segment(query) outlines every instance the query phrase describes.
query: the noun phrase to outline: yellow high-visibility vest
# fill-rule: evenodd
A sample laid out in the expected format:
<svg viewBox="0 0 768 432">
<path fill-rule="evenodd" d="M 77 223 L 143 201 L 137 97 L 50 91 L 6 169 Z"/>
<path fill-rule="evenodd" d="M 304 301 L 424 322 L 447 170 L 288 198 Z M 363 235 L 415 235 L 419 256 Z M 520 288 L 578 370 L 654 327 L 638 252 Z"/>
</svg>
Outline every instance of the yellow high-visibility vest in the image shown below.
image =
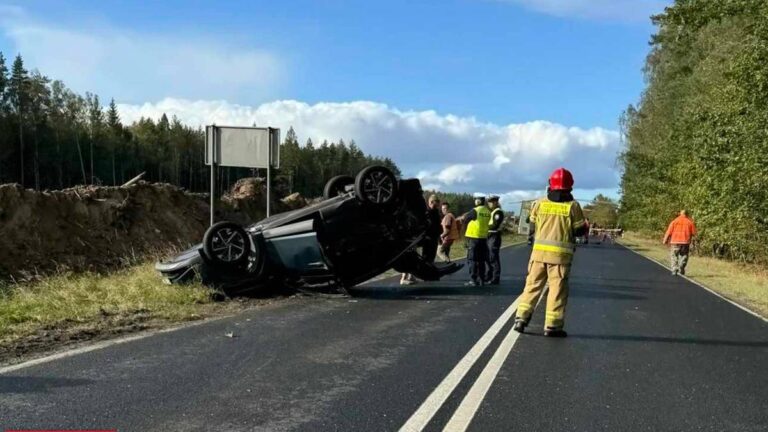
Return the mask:
<svg viewBox="0 0 768 432">
<path fill-rule="evenodd" d="M 467 238 L 484 239 L 488 237 L 489 226 L 491 218 L 491 212 L 486 206 L 482 205 L 475 208 L 476 218 L 468 223 L 467 229 L 465 235 Z"/>
</svg>

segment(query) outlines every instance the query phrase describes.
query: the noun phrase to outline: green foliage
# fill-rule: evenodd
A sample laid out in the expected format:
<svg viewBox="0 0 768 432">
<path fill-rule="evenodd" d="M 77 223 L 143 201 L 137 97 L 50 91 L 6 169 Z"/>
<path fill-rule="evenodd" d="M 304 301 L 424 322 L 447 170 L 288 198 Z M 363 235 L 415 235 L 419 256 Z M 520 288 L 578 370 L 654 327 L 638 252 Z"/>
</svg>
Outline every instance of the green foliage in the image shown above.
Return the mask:
<svg viewBox="0 0 768 432">
<path fill-rule="evenodd" d="M 9 70 L 4 56 L 0 52 L 0 183 L 13 182 L 38 189 L 63 188 L 80 184 L 121 184 L 142 172 L 146 172 L 144 180 L 170 183 L 195 191 L 209 191 L 210 172 L 204 163 L 204 130 L 183 125 L 177 118 L 163 114 L 160 119 L 142 118 L 130 125 L 123 125 L 115 101 L 111 100 L 107 110 L 102 106 L 98 95 L 87 93 L 81 96 L 71 91 L 60 80 L 53 81 L 36 71 L 28 72 L 21 56 L 17 56 Z M 318 148 L 309 140 L 305 146 L 299 145 L 296 133 L 291 128 L 287 133 L 281 150 L 282 167 L 273 171 L 277 186 L 283 186 L 277 195 L 297 191 L 310 198 L 321 195 L 326 179 L 339 174 L 354 175 L 365 166 L 374 164 L 387 166 L 400 176 L 400 171 L 391 159 L 366 156 L 354 142 L 323 142 Z M 267 174 L 262 170 L 224 168 L 219 170 L 220 193 L 241 177 Z"/>
<path fill-rule="evenodd" d="M 436 195 L 441 202 L 448 202 L 451 210 L 456 216 L 466 213 L 475 207 L 474 202 L 474 198 L 472 194 L 464 193 L 440 192 L 438 191 L 425 191 L 425 198 L 428 198 L 432 194 Z"/>
<path fill-rule="evenodd" d="M 592 225 L 596 225 L 602 228 L 615 228 L 618 223 L 618 212 L 617 203 L 613 200 L 599 193 L 592 201 L 583 207 L 584 214 L 589 220 Z"/>
<path fill-rule="evenodd" d="M 315 147 L 311 139 L 307 141 L 305 146 L 300 146 L 297 136 L 293 128 L 289 128 L 281 148 L 281 166 L 278 174 L 289 186 L 289 192 L 300 192 L 303 196 L 316 197 L 321 195 L 326 181 L 335 175 L 355 175 L 364 167 L 370 165 L 382 165 L 391 169 L 398 177 L 402 173 L 390 158 L 378 158 L 365 155 L 352 140 L 348 145 L 342 140 L 336 143 L 324 141 L 319 147 Z"/>
<path fill-rule="evenodd" d="M 681 208 L 688 209 L 700 229 L 702 250 L 748 262 L 768 263 L 768 189 L 765 182 L 768 177 L 768 23 L 768 3 L 763 0 L 679 0 L 654 19 L 658 27 L 645 68 L 648 85 L 638 107 L 628 107 L 621 122 L 628 148 L 621 157 L 624 168 L 622 181 L 621 222 L 628 229 L 660 232 Z"/>
</svg>

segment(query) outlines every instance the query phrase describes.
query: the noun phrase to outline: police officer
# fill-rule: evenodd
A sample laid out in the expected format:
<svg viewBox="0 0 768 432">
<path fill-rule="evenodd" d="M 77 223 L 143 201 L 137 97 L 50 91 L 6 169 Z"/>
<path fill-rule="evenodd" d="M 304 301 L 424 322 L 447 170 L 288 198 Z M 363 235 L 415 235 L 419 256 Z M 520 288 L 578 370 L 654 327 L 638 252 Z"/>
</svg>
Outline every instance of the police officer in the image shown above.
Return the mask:
<svg viewBox="0 0 768 432">
<path fill-rule="evenodd" d="M 496 285 L 500 284 L 501 270 L 500 258 L 499 254 L 501 245 L 501 229 L 504 218 L 504 214 L 499 204 L 499 196 L 495 195 L 491 195 L 488 199 L 488 204 L 491 214 L 487 243 L 489 250 L 489 266 L 486 280 L 489 285 Z"/>
<path fill-rule="evenodd" d="M 547 296 L 544 335 L 551 337 L 565 337 L 564 324 L 564 315 L 568 297 L 568 279 L 575 246 L 575 237 L 583 235 L 586 231 L 585 219 L 581 208 L 571 194 L 574 182 L 572 174 L 564 168 L 559 168 L 550 175 L 547 196 L 536 201 L 531 209 L 530 218 L 535 227 L 535 236 L 526 283 L 516 314 L 514 330 L 522 333 L 529 322 L 535 306 L 547 282 L 549 282 L 549 291 Z"/>
<path fill-rule="evenodd" d="M 475 198 L 475 208 L 471 210 L 460 218 L 467 226 L 465 234 L 467 241 L 467 262 L 470 274 L 470 281 L 464 284 L 468 286 L 477 286 L 482 285 L 485 272 L 488 251 L 487 240 L 491 216 L 491 212 L 486 205 L 484 196 Z"/>
</svg>

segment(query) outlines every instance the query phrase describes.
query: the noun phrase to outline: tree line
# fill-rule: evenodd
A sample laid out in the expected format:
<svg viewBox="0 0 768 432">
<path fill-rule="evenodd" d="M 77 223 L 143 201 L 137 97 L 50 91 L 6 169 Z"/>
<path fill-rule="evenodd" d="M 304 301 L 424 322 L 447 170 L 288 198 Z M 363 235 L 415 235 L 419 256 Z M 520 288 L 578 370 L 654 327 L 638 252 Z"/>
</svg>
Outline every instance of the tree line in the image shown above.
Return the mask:
<svg viewBox="0 0 768 432">
<path fill-rule="evenodd" d="M 622 180 L 621 221 L 628 228 L 655 232 L 658 236 L 679 210 L 685 208 L 691 213 L 700 231 L 702 251 L 716 255 L 748 262 L 768 263 L 768 186 L 768 49 L 768 3 L 764 0 L 677 0 L 661 14 L 652 18 L 657 28 L 644 69 L 647 85 L 638 106 L 629 106 L 620 121 L 628 147 L 621 157 L 624 170 Z"/>
<path fill-rule="evenodd" d="M 17 55 L 9 67 L 5 58 L 0 51 L 0 183 L 19 183 L 25 187 L 38 189 L 60 189 L 77 185 L 120 185 L 142 172 L 146 173 L 144 179 L 153 182 L 166 182 L 194 191 L 209 191 L 210 174 L 204 160 L 205 131 L 201 128 L 184 125 L 178 118 L 163 114 L 159 119 L 142 118 L 129 125 L 123 124 L 114 99 L 105 107 L 97 94 L 80 95 L 66 87 L 62 81 L 51 79 L 37 71 L 28 71 L 21 55 Z M 320 196 L 326 179 L 337 174 L 354 174 L 365 165 L 382 164 L 401 174 L 392 160 L 365 155 L 354 142 L 323 142 L 316 146 L 309 138 L 303 147 L 299 143 L 295 131 L 290 128 L 281 147 L 282 167 L 272 171 L 277 184 L 283 186 L 284 192 L 299 192 L 306 196 Z M 263 171 L 226 167 L 219 170 L 219 184 L 223 190 L 239 178 L 251 175 L 264 175 Z"/>
</svg>

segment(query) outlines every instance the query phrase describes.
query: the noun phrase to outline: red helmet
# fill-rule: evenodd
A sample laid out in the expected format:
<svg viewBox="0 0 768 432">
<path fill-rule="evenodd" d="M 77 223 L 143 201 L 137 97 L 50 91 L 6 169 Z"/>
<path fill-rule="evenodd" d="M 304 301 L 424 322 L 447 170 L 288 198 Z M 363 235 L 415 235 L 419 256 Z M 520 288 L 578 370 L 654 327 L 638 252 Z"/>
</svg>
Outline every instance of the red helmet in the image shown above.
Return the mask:
<svg viewBox="0 0 768 432">
<path fill-rule="evenodd" d="M 558 168 L 550 175 L 549 180 L 549 188 L 552 190 L 569 190 L 573 188 L 574 181 L 571 172 L 564 168 Z"/>
</svg>

